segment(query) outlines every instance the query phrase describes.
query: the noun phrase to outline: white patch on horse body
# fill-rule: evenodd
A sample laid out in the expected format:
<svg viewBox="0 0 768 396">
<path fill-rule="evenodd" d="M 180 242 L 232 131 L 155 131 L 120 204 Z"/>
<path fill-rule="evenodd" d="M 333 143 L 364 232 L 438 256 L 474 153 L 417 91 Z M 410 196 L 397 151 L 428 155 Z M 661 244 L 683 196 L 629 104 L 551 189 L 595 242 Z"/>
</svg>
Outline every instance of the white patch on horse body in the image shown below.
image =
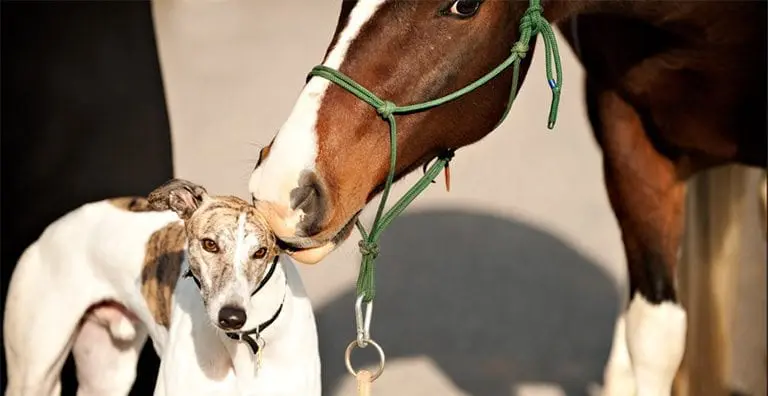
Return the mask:
<svg viewBox="0 0 768 396">
<path fill-rule="evenodd" d="M 682 360 L 685 348 L 686 332 L 686 313 L 680 305 L 672 302 L 663 302 L 659 304 L 651 304 L 639 293 L 635 293 L 626 314 L 627 338 L 627 347 L 632 361 L 637 389 L 637 396 L 653 396 L 670 395 L 674 379 Z"/>
<path fill-rule="evenodd" d="M 269 154 L 259 167 L 252 172 L 249 182 L 249 190 L 254 198 L 277 203 L 286 208 L 290 208 L 290 193 L 298 184 L 302 171 L 315 169 L 318 147 L 318 140 L 316 126 L 320 105 L 330 82 L 322 78 L 312 78 L 301 92 L 291 113 L 276 136 Z M 386 0 L 361 0 L 354 7 L 349 16 L 349 20 L 323 64 L 328 67 L 339 69 L 350 46 L 356 38 L 364 24 L 373 17 L 378 9 Z M 294 213 L 288 221 L 292 227 L 301 220 L 303 213 Z"/>
</svg>

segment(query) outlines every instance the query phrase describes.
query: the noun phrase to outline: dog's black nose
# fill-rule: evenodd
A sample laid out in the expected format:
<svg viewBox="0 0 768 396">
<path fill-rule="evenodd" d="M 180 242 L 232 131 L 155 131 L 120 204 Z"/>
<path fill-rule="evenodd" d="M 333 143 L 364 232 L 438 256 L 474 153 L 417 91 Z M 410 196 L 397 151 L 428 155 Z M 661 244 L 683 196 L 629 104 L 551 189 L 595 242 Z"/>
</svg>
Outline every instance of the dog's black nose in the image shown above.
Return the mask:
<svg viewBox="0 0 768 396">
<path fill-rule="evenodd" d="M 228 305 L 221 308 L 219 312 L 218 318 L 220 327 L 227 330 L 236 330 L 241 328 L 245 323 L 247 318 L 246 314 L 245 309 L 235 306 Z"/>
</svg>

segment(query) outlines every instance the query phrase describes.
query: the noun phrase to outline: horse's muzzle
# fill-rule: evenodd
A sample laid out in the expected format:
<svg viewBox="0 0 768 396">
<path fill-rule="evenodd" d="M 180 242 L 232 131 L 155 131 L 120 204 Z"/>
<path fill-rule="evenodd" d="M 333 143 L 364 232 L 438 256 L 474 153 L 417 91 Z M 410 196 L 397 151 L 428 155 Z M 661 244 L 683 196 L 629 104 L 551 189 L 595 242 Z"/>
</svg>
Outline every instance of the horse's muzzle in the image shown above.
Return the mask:
<svg viewBox="0 0 768 396">
<path fill-rule="evenodd" d="M 316 264 L 331 252 L 350 235 L 358 215 L 352 218 L 345 226 L 335 233 L 328 233 L 332 237 L 300 236 L 306 233 L 302 228 L 302 222 L 296 221 L 297 212 L 265 201 L 257 201 L 253 203 L 266 218 L 269 225 L 278 240 L 278 247 L 299 262 L 306 264 Z"/>
<path fill-rule="evenodd" d="M 289 236 L 284 239 L 278 238 L 280 247 L 296 260 L 305 264 L 314 264 L 320 261 L 348 238 L 352 231 L 359 215 L 358 213 L 328 241 L 319 241 L 315 239 L 304 237 L 293 237 Z"/>
</svg>

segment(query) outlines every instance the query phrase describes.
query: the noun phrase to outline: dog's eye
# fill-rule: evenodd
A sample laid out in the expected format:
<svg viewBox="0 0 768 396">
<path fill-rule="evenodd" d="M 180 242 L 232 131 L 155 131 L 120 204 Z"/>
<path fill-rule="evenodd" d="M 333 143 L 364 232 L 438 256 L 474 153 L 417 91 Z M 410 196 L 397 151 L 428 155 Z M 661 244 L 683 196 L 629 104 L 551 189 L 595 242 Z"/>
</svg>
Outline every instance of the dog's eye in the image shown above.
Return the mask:
<svg viewBox="0 0 768 396">
<path fill-rule="evenodd" d="M 204 250 L 211 253 L 215 253 L 219 251 L 219 248 L 215 241 L 212 240 L 208 238 L 205 238 L 200 241 Z"/>
<path fill-rule="evenodd" d="M 467 18 L 473 16 L 478 10 L 480 6 L 484 0 L 454 0 L 444 13 L 456 16 L 462 18 Z"/>
<path fill-rule="evenodd" d="M 255 259 L 262 259 L 266 256 L 267 252 L 267 248 L 263 247 L 255 251 L 252 257 Z"/>
</svg>

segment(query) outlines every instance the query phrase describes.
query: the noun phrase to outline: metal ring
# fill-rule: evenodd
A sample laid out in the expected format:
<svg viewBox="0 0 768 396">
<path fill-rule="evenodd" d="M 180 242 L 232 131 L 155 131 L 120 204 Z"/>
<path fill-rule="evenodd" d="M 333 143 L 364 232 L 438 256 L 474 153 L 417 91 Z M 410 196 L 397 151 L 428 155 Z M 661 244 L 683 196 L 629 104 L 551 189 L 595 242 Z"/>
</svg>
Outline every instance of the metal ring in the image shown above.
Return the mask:
<svg viewBox="0 0 768 396">
<path fill-rule="evenodd" d="M 368 338 L 367 343 L 374 346 L 377 351 L 379 355 L 380 361 L 378 369 L 371 377 L 371 381 L 376 380 L 382 373 L 384 369 L 385 363 L 385 355 L 383 350 L 380 345 L 373 340 Z M 347 347 L 345 353 L 345 361 L 346 367 L 348 371 L 351 375 L 356 376 L 357 374 L 354 370 L 351 363 L 351 353 L 353 349 L 357 346 L 357 340 L 353 340 Z"/>
</svg>

